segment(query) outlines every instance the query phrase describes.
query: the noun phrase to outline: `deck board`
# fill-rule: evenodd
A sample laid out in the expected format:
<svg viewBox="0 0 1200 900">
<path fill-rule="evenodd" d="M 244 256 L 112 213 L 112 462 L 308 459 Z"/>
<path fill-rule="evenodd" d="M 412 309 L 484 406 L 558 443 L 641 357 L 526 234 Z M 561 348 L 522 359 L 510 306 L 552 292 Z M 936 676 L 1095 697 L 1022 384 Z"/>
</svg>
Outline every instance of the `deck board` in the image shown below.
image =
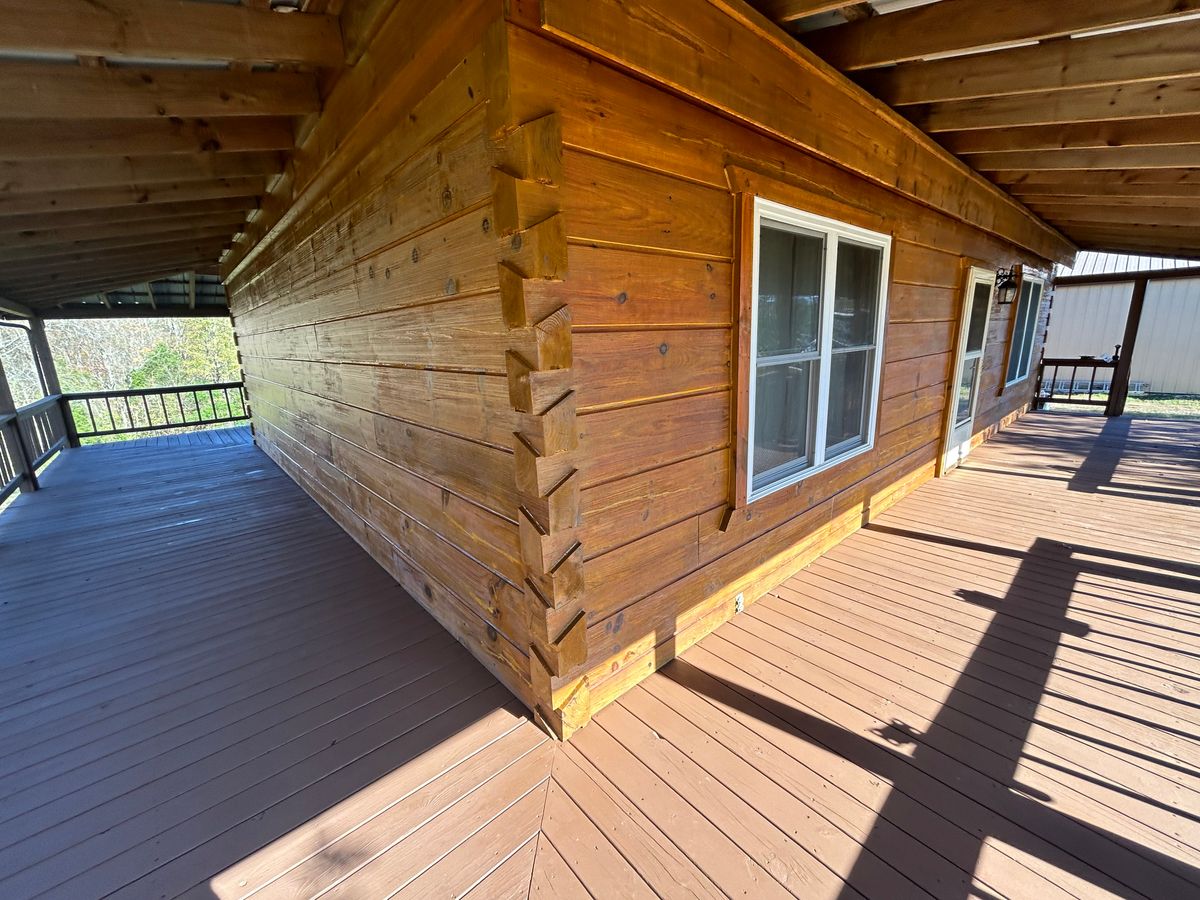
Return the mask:
<svg viewBox="0 0 1200 900">
<path fill-rule="evenodd" d="M 0 887 L 2 896 L 189 896 L 200 898 L 335 896 L 795 896 L 808 898 L 1190 896 L 1200 889 L 1200 422 L 1033 414 L 976 451 L 957 473 L 922 487 L 602 712 L 565 747 L 548 741 L 507 693 L 237 429 L 92 447 L 67 453 L 45 472 L 43 492 L 21 496 L 0 518 Z"/>
</svg>

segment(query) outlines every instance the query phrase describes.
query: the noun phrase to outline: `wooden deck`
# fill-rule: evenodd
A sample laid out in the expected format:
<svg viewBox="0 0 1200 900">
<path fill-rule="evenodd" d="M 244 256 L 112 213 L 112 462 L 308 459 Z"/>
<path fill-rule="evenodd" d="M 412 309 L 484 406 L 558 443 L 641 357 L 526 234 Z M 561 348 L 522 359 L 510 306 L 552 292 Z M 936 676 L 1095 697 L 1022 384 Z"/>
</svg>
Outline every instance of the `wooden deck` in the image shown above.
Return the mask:
<svg viewBox="0 0 1200 900">
<path fill-rule="evenodd" d="M 924 487 L 602 713 L 566 747 L 547 741 L 499 686 L 252 445 L 101 447 L 70 452 L 45 472 L 45 491 L 20 497 L 0 522 L 0 896 L 260 897 L 509 896 L 1094 897 L 1181 897 L 1200 895 L 1200 423 L 1035 414 L 976 452 L 957 474 Z"/>
</svg>

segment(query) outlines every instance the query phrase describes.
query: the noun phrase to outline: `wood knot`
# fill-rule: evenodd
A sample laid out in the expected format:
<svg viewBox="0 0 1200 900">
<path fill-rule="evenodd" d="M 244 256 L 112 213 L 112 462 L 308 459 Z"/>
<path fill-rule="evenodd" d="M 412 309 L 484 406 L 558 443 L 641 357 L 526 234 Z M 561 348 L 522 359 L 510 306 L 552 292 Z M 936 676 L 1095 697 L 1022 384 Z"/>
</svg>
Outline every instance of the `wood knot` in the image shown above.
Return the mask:
<svg viewBox="0 0 1200 900">
<path fill-rule="evenodd" d="M 668 347 L 668 343 L 664 342 L 659 345 L 659 350 L 660 354 L 665 356 L 667 353 L 669 348 Z"/>
<path fill-rule="evenodd" d="M 616 300 L 618 304 L 623 304 L 627 302 L 628 298 L 627 292 L 623 291 L 617 295 Z"/>
</svg>

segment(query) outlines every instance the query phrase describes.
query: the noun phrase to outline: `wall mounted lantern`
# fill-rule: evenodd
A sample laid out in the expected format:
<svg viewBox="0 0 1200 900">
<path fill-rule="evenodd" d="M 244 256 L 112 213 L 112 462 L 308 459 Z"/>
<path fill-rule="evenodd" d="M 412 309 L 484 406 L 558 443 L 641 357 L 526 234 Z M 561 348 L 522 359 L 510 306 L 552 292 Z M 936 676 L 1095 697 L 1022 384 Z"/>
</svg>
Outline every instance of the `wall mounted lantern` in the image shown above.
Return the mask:
<svg viewBox="0 0 1200 900">
<path fill-rule="evenodd" d="M 1011 304 L 1016 296 L 1020 275 L 1020 266 L 1014 266 L 1008 269 L 997 270 L 996 277 L 996 300 L 999 305 Z"/>
</svg>

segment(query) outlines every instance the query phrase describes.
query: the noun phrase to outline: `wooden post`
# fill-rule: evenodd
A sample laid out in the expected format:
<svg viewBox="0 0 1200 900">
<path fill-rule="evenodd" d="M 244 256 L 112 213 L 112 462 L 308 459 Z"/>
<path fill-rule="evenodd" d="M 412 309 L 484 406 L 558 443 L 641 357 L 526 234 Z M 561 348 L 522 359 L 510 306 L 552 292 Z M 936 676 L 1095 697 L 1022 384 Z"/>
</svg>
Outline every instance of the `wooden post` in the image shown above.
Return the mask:
<svg viewBox="0 0 1200 900">
<path fill-rule="evenodd" d="M 52 353 L 46 335 L 44 321 L 39 317 L 35 317 L 29 320 L 30 327 L 29 338 L 34 358 L 38 367 L 45 392 L 47 396 L 60 395 L 62 391 Z"/>
<path fill-rule="evenodd" d="M 1124 412 L 1129 388 L 1131 368 L 1135 345 L 1143 310 L 1148 281 L 1148 277 L 1142 276 L 1135 280 L 1120 353 L 1111 383 L 1108 402 L 1105 408 L 1105 415 L 1109 417 L 1121 416 Z"/>
<path fill-rule="evenodd" d="M 13 420 L 10 425 L 0 426 L 0 441 L 4 441 L 10 448 L 15 462 L 20 466 L 25 477 L 18 488 L 22 492 L 30 492 L 38 489 L 37 479 L 20 428 L 19 421 Z M 2 360 L 0 360 L 0 414 L 15 412 L 16 408 Z"/>
</svg>

